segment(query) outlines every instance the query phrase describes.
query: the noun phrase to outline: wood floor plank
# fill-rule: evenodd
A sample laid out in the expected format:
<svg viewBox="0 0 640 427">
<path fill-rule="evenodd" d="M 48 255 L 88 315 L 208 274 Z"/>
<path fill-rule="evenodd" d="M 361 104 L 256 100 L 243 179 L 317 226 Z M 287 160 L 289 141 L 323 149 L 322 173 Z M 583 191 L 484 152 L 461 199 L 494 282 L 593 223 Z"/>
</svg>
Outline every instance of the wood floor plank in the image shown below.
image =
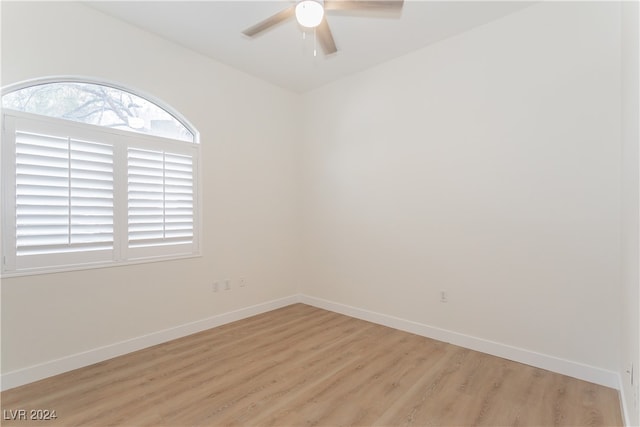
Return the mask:
<svg viewBox="0 0 640 427">
<path fill-rule="evenodd" d="M 618 393 L 614 390 L 550 372 L 301 304 L 297 304 L 229 324 L 0 393 L 4 418 L 18 409 L 55 409 L 58 418 L 52 421 L 2 420 L 5 426 L 307 426 L 617 426 L 622 425 Z"/>
</svg>

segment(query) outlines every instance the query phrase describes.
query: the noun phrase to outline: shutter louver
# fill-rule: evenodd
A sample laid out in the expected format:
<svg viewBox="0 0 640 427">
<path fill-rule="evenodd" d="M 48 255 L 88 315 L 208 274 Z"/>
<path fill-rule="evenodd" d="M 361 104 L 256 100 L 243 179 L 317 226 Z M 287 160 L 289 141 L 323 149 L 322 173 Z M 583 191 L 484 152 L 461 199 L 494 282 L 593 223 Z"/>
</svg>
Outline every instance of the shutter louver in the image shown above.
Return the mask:
<svg viewBox="0 0 640 427">
<path fill-rule="evenodd" d="M 109 145 L 75 140 L 68 138 L 16 131 L 16 256 L 108 249 L 113 248 L 113 150 Z"/>
<path fill-rule="evenodd" d="M 193 160 L 191 156 L 163 152 L 129 148 L 128 153 L 128 233 L 129 247 L 137 247 L 193 243 Z"/>
</svg>

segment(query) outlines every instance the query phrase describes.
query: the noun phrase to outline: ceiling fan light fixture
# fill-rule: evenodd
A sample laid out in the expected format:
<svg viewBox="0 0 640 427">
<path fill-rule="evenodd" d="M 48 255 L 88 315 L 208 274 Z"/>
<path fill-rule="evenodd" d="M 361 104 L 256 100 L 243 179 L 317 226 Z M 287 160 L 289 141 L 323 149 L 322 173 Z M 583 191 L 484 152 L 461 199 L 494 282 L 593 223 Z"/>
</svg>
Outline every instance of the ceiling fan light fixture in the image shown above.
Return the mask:
<svg viewBox="0 0 640 427">
<path fill-rule="evenodd" d="M 321 23 L 324 16 L 324 9 L 321 1 L 313 0 L 301 0 L 296 6 L 295 11 L 296 19 L 301 26 L 308 28 L 315 28 Z"/>
</svg>

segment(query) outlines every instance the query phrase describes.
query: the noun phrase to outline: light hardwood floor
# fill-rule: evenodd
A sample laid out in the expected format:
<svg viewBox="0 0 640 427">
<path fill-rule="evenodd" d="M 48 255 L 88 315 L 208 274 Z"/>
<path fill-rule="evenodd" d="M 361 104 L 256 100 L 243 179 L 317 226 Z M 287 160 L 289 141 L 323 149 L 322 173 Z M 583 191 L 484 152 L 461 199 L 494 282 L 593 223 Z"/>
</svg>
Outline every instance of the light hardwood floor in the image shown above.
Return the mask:
<svg viewBox="0 0 640 427">
<path fill-rule="evenodd" d="M 234 425 L 239 426 L 439 426 L 485 425 L 492 426 L 622 426 L 618 394 L 614 390 L 550 372 L 301 304 L 297 304 L 3 392 L 1 396 L 4 419 L 19 409 L 56 410 L 56 421 L 3 421 L 3 425 L 138 426 Z"/>
</svg>

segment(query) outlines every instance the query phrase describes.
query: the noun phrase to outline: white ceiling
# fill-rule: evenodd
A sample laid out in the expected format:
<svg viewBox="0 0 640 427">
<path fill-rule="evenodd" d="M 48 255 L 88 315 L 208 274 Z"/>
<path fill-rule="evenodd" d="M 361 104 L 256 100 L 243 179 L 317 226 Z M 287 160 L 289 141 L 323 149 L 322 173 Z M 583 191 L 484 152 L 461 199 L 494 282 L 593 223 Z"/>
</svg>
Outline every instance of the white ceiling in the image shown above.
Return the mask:
<svg viewBox="0 0 640 427">
<path fill-rule="evenodd" d="M 357 14 L 353 12 L 329 12 L 328 19 L 338 50 L 336 54 L 325 57 L 318 45 L 318 57 L 313 56 L 313 33 L 309 32 L 303 41 L 301 28 L 292 19 L 250 40 L 240 32 L 290 5 L 292 1 L 146 1 L 93 1 L 87 4 L 94 8 L 233 67 L 295 92 L 306 92 L 322 85 L 486 23 L 529 6 L 533 2 L 515 1 L 428 1 L 406 0 L 402 12 Z"/>
</svg>

